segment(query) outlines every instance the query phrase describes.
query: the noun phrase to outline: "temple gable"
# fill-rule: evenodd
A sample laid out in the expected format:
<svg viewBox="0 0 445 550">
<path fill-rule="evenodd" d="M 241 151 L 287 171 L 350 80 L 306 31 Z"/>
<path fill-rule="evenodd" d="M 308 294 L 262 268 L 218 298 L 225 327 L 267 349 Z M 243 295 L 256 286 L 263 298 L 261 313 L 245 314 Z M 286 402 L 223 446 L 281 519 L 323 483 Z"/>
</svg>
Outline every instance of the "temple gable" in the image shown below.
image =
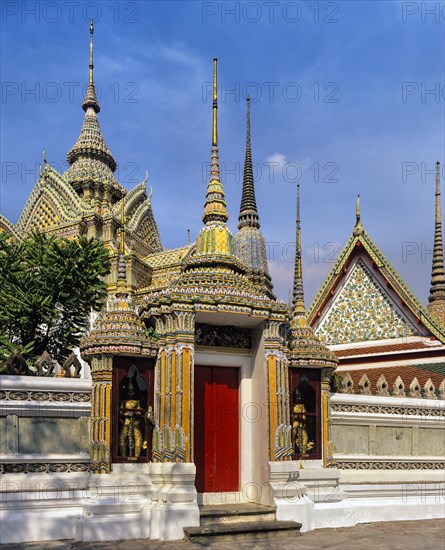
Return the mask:
<svg viewBox="0 0 445 550">
<path fill-rule="evenodd" d="M 401 310 L 365 263 L 364 259 L 359 258 L 346 278 L 345 282 L 338 291 L 331 305 L 321 321 L 316 334 L 330 344 L 340 344 L 353 342 L 388 339 L 416 335 L 420 333 Z"/>
</svg>

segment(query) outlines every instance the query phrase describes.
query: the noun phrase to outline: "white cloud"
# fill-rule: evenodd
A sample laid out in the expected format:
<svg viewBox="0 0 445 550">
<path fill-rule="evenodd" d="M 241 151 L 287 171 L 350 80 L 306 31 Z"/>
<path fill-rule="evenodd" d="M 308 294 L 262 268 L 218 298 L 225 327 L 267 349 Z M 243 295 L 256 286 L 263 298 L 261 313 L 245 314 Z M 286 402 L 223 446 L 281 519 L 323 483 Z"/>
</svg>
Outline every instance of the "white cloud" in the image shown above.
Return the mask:
<svg viewBox="0 0 445 550">
<path fill-rule="evenodd" d="M 274 153 L 274 154 L 266 158 L 266 162 L 267 162 L 275 166 L 283 168 L 287 163 L 287 158 L 285 155 L 278 153 Z"/>
</svg>

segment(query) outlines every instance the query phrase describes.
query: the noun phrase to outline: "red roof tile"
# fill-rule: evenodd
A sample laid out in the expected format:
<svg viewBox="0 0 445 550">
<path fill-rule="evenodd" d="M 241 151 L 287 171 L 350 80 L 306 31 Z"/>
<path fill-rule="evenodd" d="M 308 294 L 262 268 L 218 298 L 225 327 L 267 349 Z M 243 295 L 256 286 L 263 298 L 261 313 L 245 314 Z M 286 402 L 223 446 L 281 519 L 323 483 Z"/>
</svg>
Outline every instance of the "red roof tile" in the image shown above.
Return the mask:
<svg viewBox="0 0 445 550">
<path fill-rule="evenodd" d="M 435 346 L 429 345 L 423 341 L 416 341 L 418 342 L 401 343 L 387 344 L 379 346 L 373 346 L 352 348 L 340 350 L 333 350 L 336 356 L 340 358 L 363 355 L 378 354 L 389 352 L 394 352 L 416 350 L 432 350 L 436 349 Z"/>
</svg>

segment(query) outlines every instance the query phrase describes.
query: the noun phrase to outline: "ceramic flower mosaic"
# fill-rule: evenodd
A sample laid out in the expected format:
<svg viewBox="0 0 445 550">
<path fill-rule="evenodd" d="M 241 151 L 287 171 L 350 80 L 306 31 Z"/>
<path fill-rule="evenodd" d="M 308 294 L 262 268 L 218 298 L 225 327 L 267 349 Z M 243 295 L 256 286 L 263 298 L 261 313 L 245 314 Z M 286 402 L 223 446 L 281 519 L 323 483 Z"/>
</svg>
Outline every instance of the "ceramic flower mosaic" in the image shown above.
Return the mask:
<svg viewBox="0 0 445 550">
<path fill-rule="evenodd" d="M 329 344 L 340 344 L 344 343 L 402 337 L 416 334 L 413 328 L 396 312 L 387 295 L 379 283 L 360 259 L 355 266 L 351 274 L 337 297 L 326 318 L 317 331 L 317 335 Z"/>
</svg>

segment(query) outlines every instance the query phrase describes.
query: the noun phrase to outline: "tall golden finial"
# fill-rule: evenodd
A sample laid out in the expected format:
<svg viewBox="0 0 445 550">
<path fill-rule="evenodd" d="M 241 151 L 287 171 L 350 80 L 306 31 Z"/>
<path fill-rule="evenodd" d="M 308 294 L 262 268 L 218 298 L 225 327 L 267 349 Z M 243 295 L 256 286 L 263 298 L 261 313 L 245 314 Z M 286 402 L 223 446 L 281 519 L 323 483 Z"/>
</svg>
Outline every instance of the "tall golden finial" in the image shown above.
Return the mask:
<svg viewBox="0 0 445 550">
<path fill-rule="evenodd" d="M 214 58 L 213 63 L 213 114 L 212 137 L 212 145 L 216 146 L 218 145 L 217 128 L 217 58 Z"/>
<path fill-rule="evenodd" d="M 218 147 L 217 122 L 217 59 L 214 57 L 213 64 L 213 111 L 212 134 L 211 162 L 210 165 L 210 180 L 207 189 L 206 201 L 204 209 L 203 220 L 206 225 L 216 222 L 225 223 L 229 217 L 226 209 L 225 196 L 224 190 L 220 180 L 219 154 Z"/>
</svg>

